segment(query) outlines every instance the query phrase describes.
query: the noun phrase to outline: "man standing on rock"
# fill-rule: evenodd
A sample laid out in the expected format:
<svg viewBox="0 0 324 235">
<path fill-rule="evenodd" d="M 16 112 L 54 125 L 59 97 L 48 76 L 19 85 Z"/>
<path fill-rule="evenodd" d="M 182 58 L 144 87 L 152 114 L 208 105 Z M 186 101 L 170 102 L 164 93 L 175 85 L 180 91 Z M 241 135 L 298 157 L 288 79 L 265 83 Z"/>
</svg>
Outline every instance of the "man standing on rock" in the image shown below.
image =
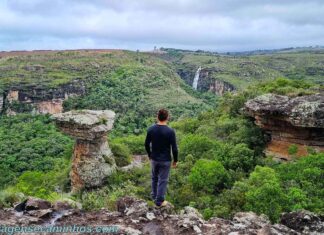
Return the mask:
<svg viewBox="0 0 324 235">
<path fill-rule="evenodd" d="M 157 207 L 166 206 L 168 202 L 164 200 L 168 182 L 172 159 L 171 158 L 171 147 L 172 149 L 173 160 L 172 167 L 176 169 L 178 157 L 178 148 L 177 148 L 175 131 L 171 128 L 167 126 L 169 115 L 167 110 L 161 108 L 158 112 L 157 117 L 158 121 L 155 125 L 151 126 L 148 130 L 145 142 L 145 147 L 151 162 L 152 189 L 151 196 L 155 203 Z"/>
</svg>

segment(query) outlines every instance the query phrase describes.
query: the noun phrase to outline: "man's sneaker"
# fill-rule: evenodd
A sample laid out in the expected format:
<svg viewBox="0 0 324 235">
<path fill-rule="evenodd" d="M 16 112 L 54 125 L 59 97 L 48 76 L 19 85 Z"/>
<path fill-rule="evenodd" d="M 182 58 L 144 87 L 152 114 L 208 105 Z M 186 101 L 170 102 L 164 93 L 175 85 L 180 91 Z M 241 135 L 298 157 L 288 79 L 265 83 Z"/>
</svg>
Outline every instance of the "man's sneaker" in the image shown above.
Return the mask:
<svg viewBox="0 0 324 235">
<path fill-rule="evenodd" d="M 160 204 L 162 205 L 157 206 L 159 205 L 155 205 L 159 208 L 164 207 L 168 205 L 169 203 L 169 202 L 165 200 Z"/>
</svg>

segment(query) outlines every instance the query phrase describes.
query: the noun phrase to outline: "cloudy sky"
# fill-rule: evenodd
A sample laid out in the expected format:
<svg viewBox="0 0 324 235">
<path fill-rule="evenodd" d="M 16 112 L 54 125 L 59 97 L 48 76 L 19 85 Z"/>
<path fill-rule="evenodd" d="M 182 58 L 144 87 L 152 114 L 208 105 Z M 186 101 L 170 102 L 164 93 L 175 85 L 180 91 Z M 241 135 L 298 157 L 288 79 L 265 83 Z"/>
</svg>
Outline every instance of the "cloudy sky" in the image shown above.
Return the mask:
<svg viewBox="0 0 324 235">
<path fill-rule="evenodd" d="M 324 0 L 0 0 L 0 50 L 66 49 L 91 48 L 115 48 L 149 50 L 155 46 L 160 47 L 170 47 L 195 50 L 200 49 L 218 51 L 241 51 L 257 49 L 268 49 L 301 46 L 324 45 Z"/>
</svg>

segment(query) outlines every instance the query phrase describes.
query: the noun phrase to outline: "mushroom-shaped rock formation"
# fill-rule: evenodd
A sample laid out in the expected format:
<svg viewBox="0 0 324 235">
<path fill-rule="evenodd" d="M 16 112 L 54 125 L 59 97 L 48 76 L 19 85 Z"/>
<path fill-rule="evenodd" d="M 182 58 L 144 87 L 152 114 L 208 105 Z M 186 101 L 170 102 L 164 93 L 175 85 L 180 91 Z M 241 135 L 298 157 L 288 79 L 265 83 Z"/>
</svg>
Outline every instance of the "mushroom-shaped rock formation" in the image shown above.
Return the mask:
<svg viewBox="0 0 324 235">
<path fill-rule="evenodd" d="M 285 96 L 270 94 L 266 94 L 255 98 L 246 102 L 245 106 L 245 110 L 247 114 L 255 119 L 255 123 L 271 135 L 271 141 L 269 142 L 266 150 L 268 154 L 283 159 L 290 159 L 293 144 L 297 147 L 293 154 L 297 156 L 302 156 L 307 155 L 310 149 L 320 151 L 324 151 L 324 98 L 323 94 L 319 94 L 303 96 L 292 98 Z"/>
<path fill-rule="evenodd" d="M 71 173 L 70 173 L 72 185 L 72 191 L 76 192 L 84 188 L 90 188 L 102 185 L 105 177 L 113 173 L 116 168 L 115 160 L 107 142 L 107 132 L 111 130 L 113 126 L 115 114 L 113 111 L 107 110 L 93 111 L 95 110 L 79 110 L 75 111 L 68 111 L 70 112 L 56 114 L 52 116 L 60 130 L 76 139 L 76 143 L 74 147 Z"/>
</svg>

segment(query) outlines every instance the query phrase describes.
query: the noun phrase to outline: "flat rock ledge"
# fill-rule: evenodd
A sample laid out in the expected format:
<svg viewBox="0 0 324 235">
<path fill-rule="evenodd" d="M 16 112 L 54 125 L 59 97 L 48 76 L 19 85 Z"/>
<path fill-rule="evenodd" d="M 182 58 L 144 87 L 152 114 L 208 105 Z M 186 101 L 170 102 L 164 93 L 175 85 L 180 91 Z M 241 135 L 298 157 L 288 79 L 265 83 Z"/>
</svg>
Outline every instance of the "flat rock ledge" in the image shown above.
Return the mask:
<svg viewBox="0 0 324 235">
<path fill-rule="evenodd" d="M 65 202 L 57 202 L 53 204 L 40 199 L 30 198 L 19 205 L 19 212 L 13 208 L 0 210 L 0 220 L 4 226 L 26 226 L 30 225 L 51 226 L 69 226 L 73 225 L 78 226 L 116 226 L 117 230 L 114 234 L 143 235 L 176 235 L 180 234 L 189 235 L 196 234 L 213 235 L 228 234 L 232 235 L 245 234 L 267 235 L 274 234 L 288 234 L 292 235 L 309 234 L 324 234 L 324 218 L 307 211 L 301 211 L 282 214 L 280 224 L 271 224 L 269 220 L 263 215 L 259 216 L 252 212 L 241 212 L 236 214 L 232 220 L 228 220 L 217 218 L 212 218 L 208 221 L 204 220 L 197 210 L 191 207 L 186 207 L 178 214 L 175 213 L 172 205 L 159 209 L 150 206 L 143 200 L 132 197 L 125 197 L 119 199 L 116 206 L 118 211 L 110 211 L 106 209 L 102 209 L 98 211 L 88 212 L 77 209 Z M 62 232 L 61 234 L 71 234 Z"/>
</svg>

